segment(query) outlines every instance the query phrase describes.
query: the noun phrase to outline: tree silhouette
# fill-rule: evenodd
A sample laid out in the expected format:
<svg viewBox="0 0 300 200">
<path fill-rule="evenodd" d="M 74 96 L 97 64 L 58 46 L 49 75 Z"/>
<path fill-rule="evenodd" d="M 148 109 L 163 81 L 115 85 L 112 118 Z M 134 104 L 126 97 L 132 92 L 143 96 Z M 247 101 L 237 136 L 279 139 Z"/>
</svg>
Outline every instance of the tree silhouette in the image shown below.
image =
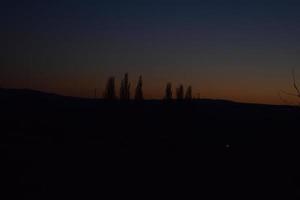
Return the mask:
<svg viewBox="0 0 300 200">
<path fill-rule="evenodd" d="M 172 84 L 171 83 L 167 83 L 165 91 L 165 95 L 164 99 L 167 100 L 172 100 Z"/>
<path fill-rule="evenodd" d="M 109 100 L 114 100 L 116 99 L 115 84 L 115 79 L 114 77 L 110 77 L 107 82 L 105 90 L 103 96 L 104 99 Z"/>
<path fill-rule="evenodd" d="M 296 80 L 295 69 L 292 69 L 292 73 L 293 87 L 295 89 L 295 93 L 288 92 L 284 91 L 281 91 L 278 93 L 281 100 L 285 103 L 291 104 L 290 103 L 290 102 L 285 99 L 281 96 L 281 93 L 284 93 L 286 95 L 300 98 L 300 91 L 299 87 L 296 82 Z M 292 104 L 294 104 L 293 102 Z"/>
<path fill-rule="evenodd" d="M 189 86 L 186 91 L 185 98 L 185 100 L 192 100 L 192 88 L 193 87 Z"/>
<path fill-rule="evenodd" d="M 292 69 L 292 74 L 293 86 L 296 91 L 296 93 L 289 93 L 284 91 L 282 92 L 288 95 L 293 96 L 300 97 L 300 90 L 296 82 L 295 71 L 296 70 Z"/>
<path fill-rule="evenodd" d="M 295 74 L 295 70 L 293 68 L 292 72 L 293 80 L 293 84 L 294 88 L 296 91 L 296 96 L 299 97 L 300 97 L 300 90 L 296 82 Z"/>
<path fill-rule="evenodd" d="M 130 98 L 130 85 L 128 77 L 128 73 L 127 72 L 124 76 L 123 80 L 121 81 L 120 94 L 120 100 L 129 100 Z"/>
<path fill-rule="evenodd" d="M 176 89 L 176 94 L 177 100 L 183 100 L 184 98 L 184 88 L 182 84 Z"/>
<path fill-rule="evenodd" d="M 135 94 L 135 100 L 140 101 L 144 99 L 143 96 L 143 89 L 142 91 L 143 83 L 142 76 L 140 76 L 136 87 Z"/>
</svg>

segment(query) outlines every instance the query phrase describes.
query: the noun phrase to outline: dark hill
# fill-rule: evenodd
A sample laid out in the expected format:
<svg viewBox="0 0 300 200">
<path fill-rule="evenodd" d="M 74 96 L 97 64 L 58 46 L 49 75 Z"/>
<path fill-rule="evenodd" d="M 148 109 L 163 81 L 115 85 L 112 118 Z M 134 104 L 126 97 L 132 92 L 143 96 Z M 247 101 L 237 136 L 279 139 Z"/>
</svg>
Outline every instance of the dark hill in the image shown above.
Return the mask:
<svg viewBox="0 0 300 200">
<path fill-rule="evenodd" d="M 155 100 L 140 102 L 110 102 L 102 100 L 67 97 L 29 90 L 0 89 L 1 131 L 0 139 L 2 162 L 4 167 L 2 179 L 6 184 L 5 191 L 11 192 L 12 196 L 20 195 L 32 199 L 52 199 L 60 195 L 66 197 L 82 197 L 87 199 L 95 194 L 100 198 L 107 194 L 111 196 L 119 195 L 123 196 L 132 195 L 155 198 L 159 195 L 166 198 L 177 197 L 188 198 L 195 195 L 199 198 L 221 199 L 269 199 L 273 198 L 292 199 L 299 197 L 300 186 L 298 158 L 300 153 L 299 134 L 300 109 L 296 107 L 238 103 L 229 101 L 204 99 L 187 102 L 167 102 Z"/>
</svg>

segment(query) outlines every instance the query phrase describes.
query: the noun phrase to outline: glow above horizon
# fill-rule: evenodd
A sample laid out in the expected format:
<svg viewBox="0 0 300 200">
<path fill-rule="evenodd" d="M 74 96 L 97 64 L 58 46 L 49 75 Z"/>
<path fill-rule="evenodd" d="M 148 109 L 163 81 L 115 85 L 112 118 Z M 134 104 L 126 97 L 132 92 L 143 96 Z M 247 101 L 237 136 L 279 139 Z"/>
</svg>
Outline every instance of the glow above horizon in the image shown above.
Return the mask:
<svg viewBox="0 0 300 200">
<path fill-rule="evenodd" d="M 291 83 L 291 69 L 295 68 L 300 81 L 300 1 L 229 1 L 181 1 L 177 0 L 169 1 L 158 0 L 148 1 L 123 1 L 119 0 L 105 1 L 60 1 L 59 3 L 51 1 L 36 1 L 30 0 L 25 2 L 19 1 L 11 1 L 0 7 L 1 23 L 0 39 L 2 46 L 1 51 L 0 86 L 5 87 L 30 88 L 77 96 L 93 96 L 94 87 L 102 91 L 108 76 L 115 76 L 119 82 L 124 73 L 128 72 L 134 84 L 139 75 L 143 75 L 145 83 L 145 95 L 149 98 L 162 98 L 166 82 L 172 82 L 175 87 L 180 83 L 193 86 L 195 97 L 199 92 L 202 97 L 227 99 L 246 102 L 270 103 L 281 104 L 281 100 L 278 96 L 279 90 L 293 91 Z M 297 101 L 286 96 L 289 101 Z"/>
</svg>

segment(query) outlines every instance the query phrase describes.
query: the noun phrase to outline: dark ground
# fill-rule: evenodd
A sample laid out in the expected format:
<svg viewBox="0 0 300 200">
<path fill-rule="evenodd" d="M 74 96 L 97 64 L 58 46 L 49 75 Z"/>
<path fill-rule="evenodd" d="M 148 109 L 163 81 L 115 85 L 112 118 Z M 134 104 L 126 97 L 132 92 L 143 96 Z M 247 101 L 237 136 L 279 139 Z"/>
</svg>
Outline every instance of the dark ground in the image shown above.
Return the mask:
<svg viewBox="0 0 300 200">
<path fill-rule="evenodd" d="M 298 163 L 300 156 L 299 134 L 300 108 L 284 106 L 245 104 L 216 100 L 200 100 L 188 102 L 165 102 L 159 101 L 131 102 L 108 102 L 101 100 L 95 100 L 64 97 L 26 90 L 10 90 L 0 89 L 1 130 L 0 139 L 1 161 L 1 180 L 4 184 L 1 194 L 8 194 L 11 198 L 24 199 L 51 199 L 80 197 L 86 199 L 118 196 L 143 199 L 148 198 L 174 198 L 189 199 L 193 196 L 198 199 L 300 199 L 300 167 Z"/>
</svg>

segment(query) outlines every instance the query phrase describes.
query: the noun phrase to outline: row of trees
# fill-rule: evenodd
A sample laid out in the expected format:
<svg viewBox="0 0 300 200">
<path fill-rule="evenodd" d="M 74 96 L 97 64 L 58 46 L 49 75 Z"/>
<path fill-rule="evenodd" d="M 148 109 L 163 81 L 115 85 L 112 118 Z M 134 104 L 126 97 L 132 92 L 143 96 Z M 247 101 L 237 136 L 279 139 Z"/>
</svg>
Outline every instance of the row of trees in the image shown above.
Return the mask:
<svg viewBox="0 0 300 200">
<path fill-rule="evenodd" d="M 122 100 L 130 100 L 131 96 L 130 94 L 131 82 L 130 84 L 128 73 L 126 73 L 121 81 L 120 89 L 119 94 L 119 99 Z M 118 99 L 116 90 L 115 79 L 114 77 L 110 77 L 107 82 L 103 96 L 104 99 L 109 100 L 114 100 Z M 176 99 L 179 100 L 192 100 L 192 87 L 190 86 L 189 85 L 185 93 L 183 85 L 179 85 L 179 86 L 176 90 Z M 138 101 L 140 101 L 144 100 L 143 89 L 143 80 L 141 75 L 138 80 L 137 84 L 135 88 L 135 92 L 134 99 Z M 172 100 L 173 98 L 173 93 L 172 84 L 168 82 L 166 86 L 164 100 Z"/>
<path fill-rule="evenodd" d="M 185 93 L 184 92 L 184 88 L 182 84 L 177 88 L 176 89 L 176 99 L 179 100 L 192 100 L 192 87 L 190 86 L 189 85 Z M 172 100 L 173 96 L 172 85 L 171 83 L 167 83 L 165 92 L 165 96 L 164 99 L 167 100 Z"/>
</svg>

